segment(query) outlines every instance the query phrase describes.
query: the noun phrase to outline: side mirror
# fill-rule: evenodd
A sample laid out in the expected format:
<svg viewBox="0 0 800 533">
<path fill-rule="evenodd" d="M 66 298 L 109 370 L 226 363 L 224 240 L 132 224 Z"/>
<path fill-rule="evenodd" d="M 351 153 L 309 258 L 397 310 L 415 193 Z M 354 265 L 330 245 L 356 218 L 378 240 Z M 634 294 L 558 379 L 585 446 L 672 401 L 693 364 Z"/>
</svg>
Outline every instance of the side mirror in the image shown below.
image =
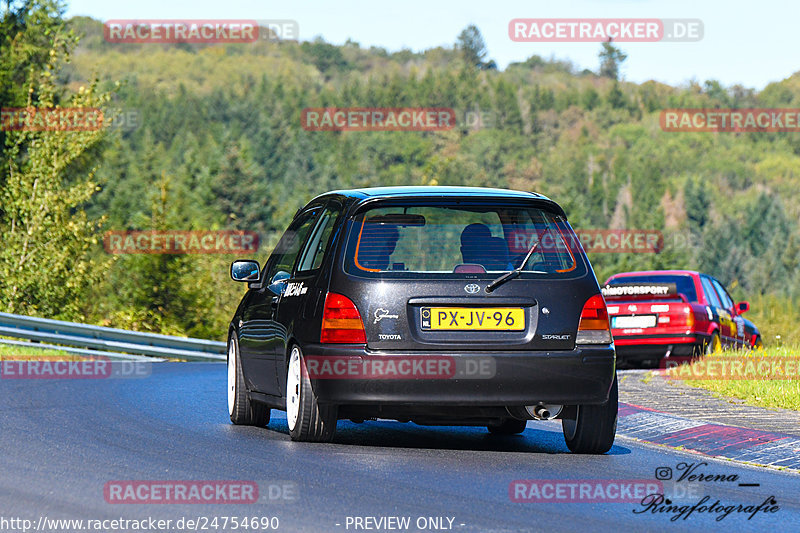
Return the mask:
<svg viewBox="0 0 800 533">
<path fill-rule="evenodd" d="M 741 314 L 750 310 L 750 306 L 749 302 L 745 301 L 743 301 L 736 304 L 736 308 L 738 313 Z"/>
<path fill-rule="evenodd" d="M 230 271 L 230 276 L 234 281 L 245 282 L 258 282 L 260 277 L 260 267 L 258 261 L 246 260 L 236 260 L 231 264 Z"/>
<path fill-rule="evenodd" d="M 287 280 L 292 277 L 288 272 L 282 271 L 278 271 L 273 277 L 268 287 L 267 287 L 270 291 L 276 295 L 282 294 L 286 286 Z"/>
</svg>

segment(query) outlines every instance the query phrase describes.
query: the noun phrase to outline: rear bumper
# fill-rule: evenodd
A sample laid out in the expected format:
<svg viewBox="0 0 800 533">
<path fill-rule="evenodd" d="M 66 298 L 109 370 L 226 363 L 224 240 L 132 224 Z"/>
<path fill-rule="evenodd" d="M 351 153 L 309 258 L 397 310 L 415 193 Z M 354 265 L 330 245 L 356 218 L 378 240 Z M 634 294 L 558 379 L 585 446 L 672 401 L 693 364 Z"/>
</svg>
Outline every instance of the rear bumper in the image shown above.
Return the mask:
<svg viewBox="0 0 800 533">
<path fill-rule="evenodd" d="M 311 356 L 318 362 L 326 359 L 350 358 L 359 362 L 400 361 L 404 359 L 450 361 L 458 372 L 444 372 L 431 379 L 429 374 L 424 377 L 385 376 L 363 379 L 347 373 L 333 377 L 318 378 L 319 373 L 309 372 L 313 388 L 320 403 L 344 405 L 358 405 L 477 406 L 512 406 L 531 405 L 541 402 L 559 404 L 599 404 L 607 400 L 615 372 L 615 355 L 614 346 L 588 347 L 567 351 L 518 352 L 438 353 L 367 352 L 363 347 L 320 345 L 311 345 L 304 348 L 306 359 Z"/>
<path fill-rule="evenodd" d="M 656 359 L 663 358 L 668 354 L 676 356 L 691 356 L 696 346 L 701 345 L 709 340 L 710 336 L 696 332 L 689 335 L 683 334 L 660 334 L 638 335 L 626 335 L 614 334 L 614 339 L 617 355 L 620 361 L 631 361 Z"/>
<path fill-rule="evenodd" d="M 617 347 L 635 345 L 657 345 L 701 343 L 703 340 L 707 340 L 709 336 L 696 332 L 687 335 L 682 333 L 678 334 L 655 333 L 647 334 L 628 334 L 616 333 L 612 330 L 615 344 Z"/>
</svg>

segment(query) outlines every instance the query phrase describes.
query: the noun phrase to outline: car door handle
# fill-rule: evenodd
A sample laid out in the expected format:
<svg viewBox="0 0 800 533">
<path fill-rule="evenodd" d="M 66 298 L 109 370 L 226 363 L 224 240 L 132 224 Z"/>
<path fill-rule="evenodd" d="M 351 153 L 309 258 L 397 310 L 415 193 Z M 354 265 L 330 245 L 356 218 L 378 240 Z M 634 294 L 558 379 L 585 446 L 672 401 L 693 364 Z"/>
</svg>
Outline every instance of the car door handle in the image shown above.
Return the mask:
<svg viewBox="0 0 800 533">
<path fill-rule="evenodd" d="M 271 306 L 274 310 L 277 306 L 279 297 L 277 296 L 273 296 L 271 300 Z"/>
</svg>

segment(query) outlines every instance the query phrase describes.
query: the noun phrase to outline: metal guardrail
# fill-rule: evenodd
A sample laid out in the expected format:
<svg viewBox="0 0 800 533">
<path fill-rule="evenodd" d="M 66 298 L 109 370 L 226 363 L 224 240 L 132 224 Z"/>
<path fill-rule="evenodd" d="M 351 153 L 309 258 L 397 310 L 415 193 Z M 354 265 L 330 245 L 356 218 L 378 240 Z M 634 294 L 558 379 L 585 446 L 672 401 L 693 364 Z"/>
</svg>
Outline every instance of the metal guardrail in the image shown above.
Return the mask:
<svg viewBox="0 0 800 533">
<path fill-rule="evenodd" d="M 0 313 L 0 336 L 28 339 L 39 343 L 20 343 L 16 341 L 6 341 L 5 344 L 24 345 L 36 348 L 62 349 L 66 351 L 86 355 L 100 355 L 111 356 L 111 351 L 125 359 L 124 353 L 160 358 L 173 358 L 191 360 L 226 360 L 226 346 L 225 342 L 131 331 L 127 330 L 5 313 Z M 61 345 L 81 348 L 81 350 L 63 348 Z M 38 344 L 42 342 L 49 345 Z"/>
<path fill-rule="evenodd" d="M 156 357 L 95 350 L 70 347 L 37 342 L 21 341 L 0 338 L 0 345 L 4 345 L 15 346 L 45 350 L 54 350 L 82 356 L 99 357 L 107 358 L 113 361 L 155 362 L 162 362 L 166 359 Z"/>
</svg>

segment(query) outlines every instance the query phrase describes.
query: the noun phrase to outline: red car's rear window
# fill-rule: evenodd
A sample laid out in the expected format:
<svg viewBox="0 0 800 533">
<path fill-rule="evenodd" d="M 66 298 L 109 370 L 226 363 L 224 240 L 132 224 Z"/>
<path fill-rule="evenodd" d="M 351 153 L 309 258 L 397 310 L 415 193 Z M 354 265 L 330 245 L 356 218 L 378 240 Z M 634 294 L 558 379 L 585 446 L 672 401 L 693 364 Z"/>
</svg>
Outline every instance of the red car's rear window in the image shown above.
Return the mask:
<svg viewBox="0 0 800 533">
<path fill-rule="evenodd" d="M 641 275 L 619 276 L 613 278 L 606 284 L 609 286 L 622 285 L 645 284 L 651 283 L 656 284 L 665 284 L 669 285 L 674 284 L 676 292 L 685 296 L 689 302 L 697 302 L 697 294 L 693 278 L 689 275 L 671 274 L 664 274 L 662 275 Z"/>
</svg>

